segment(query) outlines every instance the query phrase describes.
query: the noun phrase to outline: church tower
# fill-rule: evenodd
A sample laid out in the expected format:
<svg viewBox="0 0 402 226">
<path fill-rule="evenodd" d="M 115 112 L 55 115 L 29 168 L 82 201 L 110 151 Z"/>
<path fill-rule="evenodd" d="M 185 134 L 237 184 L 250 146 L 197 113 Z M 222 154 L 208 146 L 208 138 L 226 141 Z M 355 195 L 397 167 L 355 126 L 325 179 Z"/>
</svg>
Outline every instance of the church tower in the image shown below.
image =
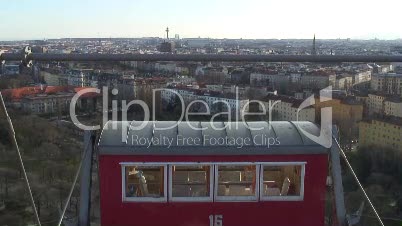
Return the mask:
<svg viewBox="0 0 402 226">
<path fill-rule="evenodd" d="M 312 55 L 316 55 L 317 54 L 316 49 L 316 40 L 315 35 L 314 33 L 313 42 L 312 51 Z"/>
</svg>

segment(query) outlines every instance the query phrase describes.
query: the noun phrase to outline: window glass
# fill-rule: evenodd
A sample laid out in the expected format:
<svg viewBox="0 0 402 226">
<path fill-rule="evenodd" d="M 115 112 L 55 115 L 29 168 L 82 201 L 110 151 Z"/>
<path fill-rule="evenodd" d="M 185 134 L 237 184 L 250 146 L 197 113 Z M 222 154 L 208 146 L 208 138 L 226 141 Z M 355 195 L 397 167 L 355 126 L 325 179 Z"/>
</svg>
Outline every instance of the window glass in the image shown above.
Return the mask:
<svg viewBox="0 0 402 226">
<path fill-rule="evenodd" d="M 150 197 L 157 198 L 164 197 L 164 166 L 125 166 L 125 175 L 126 181 L 125 186 L 126 197 Z"/>
<path fill-rule="evenodd" d="M 256 165 L 218 165 L 218 183 L 217 196 L 255 196 L 256 180 Z"/>
<path fill-rule="evenodd" d="M 210 166 L 202 165 L 197 166 L 172 166 L 172 197 L 210 197 Z"/>
<path fill-rule="evenodd" d="M 287 165 L 285 166 L 263 166 L 262 191 L 263 196 L 300 196 L 301 184 L 301 179 L 302 165 Z"/>
</svg>

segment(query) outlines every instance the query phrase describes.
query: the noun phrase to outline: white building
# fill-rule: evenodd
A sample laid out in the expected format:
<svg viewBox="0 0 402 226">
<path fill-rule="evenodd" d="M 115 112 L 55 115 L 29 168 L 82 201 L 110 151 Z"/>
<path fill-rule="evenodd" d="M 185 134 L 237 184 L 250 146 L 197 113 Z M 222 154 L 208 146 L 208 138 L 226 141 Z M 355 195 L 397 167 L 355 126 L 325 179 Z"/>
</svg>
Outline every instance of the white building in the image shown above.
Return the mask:
<svg viewBox="0 0 402 226">
<path fill-rule="evenodd" d="M 195 83 L 196 81 L 194 77 L 184 76 L 180 76 L 173 78 L 173 79 L 172 83 L 181 84 L 187 85 Z"/>
<path fill-rule="evenodd" d="M 293 97 L 287 96 L 268 95 L 263 102 L 266 110 L 268 114 L 271 106 L 272 120 L 277 121 L 308 121 L 315 122 L 315 108 L 311 106 L 303 109 L 299 111 L 299 107 L 302 102 L 302 100 L 297 99 Z M 262 111 L 261 105 L 259 110 Z"/>
<path fill-rule="evenodd" d="M 335 89 L 342 90 L 347 90 L 352 87 L 353 83 L 353 78 L 352 76 L 344 75 L 337 78 L 335 84 Z"/>
<path fill-rule="evenodd" d="M 363 82 L 367 82 L 371 80 L 371 74 L 372 74 L 371 70 L 366 70 L 362 71 L 356 72 L 358 73 L 354 75 L 354 79 L 353 83 L 356 84 L 362 83 Z"/>
<path fill-rule="evenodd" d="M 155 71 L 166 72 L 172 73 L 176 72 L 176 65 L 175 63 L 157 62 L 154 67 Z"/>
<path fill-rule="evenodd" d="M 333 86 L 334 88 L 336 81 L 336 75 L 332 73 L 328 73 L 323 71 L 324 72 L 318 72 L 308 73 L 302 74 L 300 81 L 302 87 L 311 88 L 316 88 L 321 89 L 325 88 L 329 86 Z"/>
<path fill-rule="evenodd" d="M 385 115 L 392 116 L 394 116 L 402 118 L 402 100 L 400 99 L 396 99 L 396 98 L 394 99 L 386 99 L 384 102 L 384 111 Z"/>
<path fill-rule="evenodd" d="M 250 84 L 253 85 L 261 85 L 277 87 L 281 85 L 282 84 L 288 84 L 289 82 L 290 77 L 287 75 L 280 73 L 275 73 L 271 74 L 265 73 L 251 73 L 250 76 Z"/>
<path fill-rule="evenodd" d="M 181 88 L 176 88 L 172 89 L 166 89 L 161 92 L 161 96 L 162 102 L 171 103 L 175 101 L 178 96 L 177 93 L 181 96 L 183 100 L 186 107 L 193 101 L 197 100 L 202 101 L 208 106 L 212 114 L 220 112 L 230 112 L 232 117 L 242 117 L 243 113 L 243 107 L 245 112 L 248 112 L 248 104 L 245 108 L 245 106 L 249 100 L 243 99 L 236 99 L 235 95 L 231 96 L 226 96 L 219 92 L 207 92 L 200 90 Z M 206 112 L 203 106 L 199 112 Z M 189 112 L 195 112 L 194 109 L 190 109 Z M 217 103 L 218 102 L 223 102 L 223 104 Z"/>
<path fill-rule="evenodd" d="M 385 92 L 385 93 L 393 95 L 398 95 L 402 96 L 402 74 L 390 73 L 385 73 L 383 74 L 373 74 L 370 85 L 372 90 Z"/>
<path fill-rule="evenodd" d="M 69 86 L 78 87 L 97 87 L 98 85 L 97 81 L 93 80 L 92 81 L 92 77 L 91 73 L 94 71 L 91 69 L 82 69 L 78 70 L 70 70 L 66 72 L 67 76 L 67 82 Z"/>
<path fill-rule="evenodd" d="M 368 94 L 368 111 L 369 115 L 378 114 L 382 115 L 383 113 L 384 115 L 384 101 L 386 98 L 386 96 L 378 94 Z"/>
</svg>

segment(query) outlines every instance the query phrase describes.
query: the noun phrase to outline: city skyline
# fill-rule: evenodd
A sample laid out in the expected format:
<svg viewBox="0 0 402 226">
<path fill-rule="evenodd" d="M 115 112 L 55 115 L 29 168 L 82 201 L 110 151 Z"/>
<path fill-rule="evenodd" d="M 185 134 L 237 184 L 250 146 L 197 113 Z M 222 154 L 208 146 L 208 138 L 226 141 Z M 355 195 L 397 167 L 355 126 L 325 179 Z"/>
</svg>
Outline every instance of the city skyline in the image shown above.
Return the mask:
<svg viewBox="0 0 402 226">
<path fill-rule="evenodd" d="M 325 2 L 314 0 L 308 0 L 301 2 L 288 0 L 284 1 L 265 1 L 251 0 L 246 3 L 238 0 L 232 1 L 223 0 L 218 2 L 211 0 L 192 2 L 177 0 L 167 2 L 163 1 L 138 1 L 120 0 L 116 1 L 96 0 L 90 0 L 83 2 L 78 0 L 62 1 L 39 0 L 35 1 L 22 0 L 3 2 L 0 29 L 0 40 L 24 40 L 64 38 L 130 38 L 153 37 L 166 37 L 164 30 L 168 25 L 172 38 L 177 33 L 182 38 L 193 38 L 200 37 L 205 38 L 254 39 L 311 39 L 315 32 L 317 39 L 372 39 L 376 38 L 390 40 L 402 38 L 402 31 L 396 31 L 391 21 L 398 21 L 398 7 L 402 4 L 394 0 L 386 0 L 382 2 L 382 6 L 389 6 L 382 10 L 378 10 L 378 5 L 365 1 L 358 0 L 353 2 L 344 0 L 333 2 Z"/>
</svg>

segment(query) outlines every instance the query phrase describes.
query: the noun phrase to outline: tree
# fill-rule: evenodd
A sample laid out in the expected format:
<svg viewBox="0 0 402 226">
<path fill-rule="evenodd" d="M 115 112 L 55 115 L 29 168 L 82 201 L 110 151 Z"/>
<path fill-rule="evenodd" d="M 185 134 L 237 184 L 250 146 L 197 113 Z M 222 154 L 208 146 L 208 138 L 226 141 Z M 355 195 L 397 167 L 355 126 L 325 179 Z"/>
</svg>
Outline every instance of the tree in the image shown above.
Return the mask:
<svg viewBox="0 0 402 226">
<path fill-rule="evenodd" d="M 352 166 L 368 195 L 381 216 L 387 217 L 400 218 L 402 206 L 402 172 L 401 168 L 402 156 L 401 151 L 377 146 L 372 146 L 368 147 L 359 147 L 357 151 L 348 153 L 347 156 Z M 345 200 L 348 210 L 355 210 L 357 204 L 364 200 L 363 196 L 356 182 L 349 171 L 346 170 L 343 180 L 345 195 Z M 364 218 L 361 224 L 368 225 L 377 225 L 376 220 L 371 218 Z M 374 213 L 368 210 L 364 212 L 367 215 L 374 216 Z M 387 225 L 392 225 L 399 222 L 386 222 Z"/>
<path fill-rule="evenodd" d="M 0 193 L 4 195 L 3 199 L 7 199 L 9 198 L 9 194 L 10 186 L 12 182 L 12 179 L 16 177 L 16 173 L 17 174 L 15 170 L 8 168 L 0 168 Z"/>
</svg>

